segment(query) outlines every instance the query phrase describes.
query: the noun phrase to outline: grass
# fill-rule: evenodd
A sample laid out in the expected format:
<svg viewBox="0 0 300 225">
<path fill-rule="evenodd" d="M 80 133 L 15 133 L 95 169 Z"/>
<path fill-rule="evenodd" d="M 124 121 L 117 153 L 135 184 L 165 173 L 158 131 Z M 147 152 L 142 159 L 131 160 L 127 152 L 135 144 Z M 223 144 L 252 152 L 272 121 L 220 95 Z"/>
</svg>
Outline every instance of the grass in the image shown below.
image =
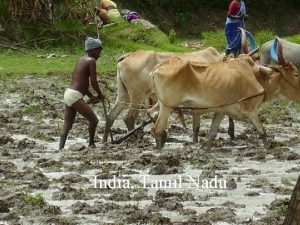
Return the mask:
<svg viewBox="0 0 300 225">
<path fill-rule="evenodd" d="M 289 114 L 290 103 L 287 101 L 275 101 L 277 102 L 265 103 L 260 106 L 260 115 L 261 119 L 267 123 L 272 124 L 277 123 L 281 123 L 283 119 L 284 120 L 286 115 L 290 115 Z"/>
<path fill-rule="evenodd" d="M 225 48 L 226 44 L 226 38 L 223 30 L 220 30 L 216 31 L 210 31 L 204 32 L 200 35 L 203 37 L 203 43 L 205 47 L 207 47 L 211 46 L 215 47 L 218 51 L 223 52 Z"/>
<path fill-rule="evenodd" d="M 79 51 L 74 55 L 69 55 L 63 58 L 59 56 L 47 59 L 49 58 L 38 57 L 38 56 L 47 54 L 46 52 L 36 51 L 27 53 L 27 54 L 22 53 L 13 51 L 0 51 L 0 75 L 5 75 L 11 77 L 13 76 L 28 75 L 28 74 L 33 75 L 44 76 L 53 75 L 70 74 L 71 70 L 79 56 Z M 53 53 L 57 54 L 54 49 Z"/>
<path fill-rule="evenodd" d="M 28 204 L 33 205 L 41 205 L 45 203 L 44 196 L 43 198 L 42 194 L 28 194 L 24 197 L 24 201 Z"/>
<path fill-rule="evenodd" d="M 31 116 L 32 116 L 37 119 L 38 118 L 42 118 L 43 114 L 43 112 L 40 106 L 36 105 L 32 105 L 28 107 L 24 110 L 24 112 L 25 114 Z"/>
<path fill-rule="evenodd" d="M 49 37 L 50 42 L 42 43 L 39 48 L 35 48 L 31 45 L 27 45 L 26 54 L 15 50 L 0 49 L 0 77 L 18 77 L 26 75 L 46 76 L 57 75 L 69 76 L 72 72 L 77 61 L 81 56 L 86 55 L 83 48 L 85 37 L 89 36 L 96 37 L 96 28 L 93 26 L 86 27 L 78 23 L 67 20 L 58 24 L 53 28 L 45 28 L 47 31 L 52 29 L 56 32 Z M 179 46 L 175 43 L 170 43 L 169 37 L 162 32 L 157 28 L 147 30 L 140 25 L 129 24 L 125 21 L 115 25 L 104 27 L 100 30 L 100 38 L 103 42 L 103 52 L 101 57 L 98 61 L 98 72 L 103 73 L 115 72 L 117 59 L 125 53 L 142 49 L 146 50 L 165 51 L 191 51 L 191 49 L 187 49 Z M 31 38 L 36 34 L 37 38 L 39 33 L 45 33 L 41 29 L 41 25 L 36 28 L 28 28 L 25 33 L 23 39 L 30 43 L 29 37 Z M 46 56 L 53 53 L 56 57 L 47 58 Z M 80 33 L 76 39 L 73 38 L 76 32 Z M 54 39 L 57 35 L 57 40 Z M 58 43 L 61 39 L 61 44 Z"/>
</svg>

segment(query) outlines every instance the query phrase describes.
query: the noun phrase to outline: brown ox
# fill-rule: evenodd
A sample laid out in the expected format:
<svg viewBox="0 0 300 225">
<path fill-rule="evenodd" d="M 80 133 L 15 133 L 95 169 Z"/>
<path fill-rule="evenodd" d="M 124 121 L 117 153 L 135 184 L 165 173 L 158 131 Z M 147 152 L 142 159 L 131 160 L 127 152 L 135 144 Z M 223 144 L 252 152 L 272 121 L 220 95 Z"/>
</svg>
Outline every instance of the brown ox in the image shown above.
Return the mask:
<svg viewBox="0 0 300 225">
<path fill-rule="evenodd" d="M 265 98 L 265 89 L 262 87 L 266 85 L 273 88 L 266 90 L 266 96 L 272 98 L 281 94 L 291 100 L 300 100 L 300 95 L 299 88 L 297 88 L 297 79 L 295 75 L 297 71 L 296 67 L 286 62 L 285 67 L 279 66 L 272 69 L 255 64 L 249 56 L 244 56 L 226 62 L 212 63 L 208 64 L 190 61 L 177 58 L 173 58 L 166 61 L 157 66 L 151 74 L 155 92 L 159 100 L 159 116 L 153 128 L 158 149 L 162 149 L 164 142 L 162 135 L 167 123 L 170 112 L 176 107 L 201 108 L 201 113 L 208 112 L 217 112 L 208 139 L 208 146 L 210 147 L 219 125 L 225 114 L 229 115 L 235 119 L 242 120 L 248 119 L 256 128 L 263 140 L 265 147 L 268 147 L 265 130 L 258 116 L 258 107 Z M 261 79 L 261 84 L 257 81 Z"/>
<path fill-rule="evenodd" d="M 208 62 L 217 62 L 222 61 L 223 57 L 214 47 L 210 47 L 201 51 L 189 53 L 178 53 L 146 51 L 138 51 L 126 54 L 120 58 L 117 67 L 118 70 L 117 75 L 117 98 L 112 108 L 109 112 L 107 118 L 105 130 L 103 138 L 103 142 L 106 142 L 112 125 L 117 117 L 125 108 L 130 108 L 125 118 L 125 123 L 129 131 L 134 128 L 135 119 L 138 115 L 141 106 L 150 96 L 154 94 L 151 83 L 151 80 L 149 74 L 158 64 L 171 57 L 177 57 L 191 60 L 195 60 L 207 63 Z"/>
<path fill-rule="evenodd" d="M 256 78 L 266 91 L 264 101 L 283 100 L 288 100 L 298 102 L 300 102 L 300 89 L 299 72 L 296 68 L 293 63 L 286 61 L 283 57 L 282 44 L 281 40 L 277 37 L 278 51 L 278 55 L 279 65 L 271 66 L 273 71 L 268 77 L 263 73 L 255 73 Z M 217 131 L 224 116 L 225 115 L 219 114 L 215 114 L 213 119 L 211 128 L 208 136 L 209 140 L 213 140 L 217 136 Z M 195 110 L 193 114 L 193 122 L 194 140 L 198 139 L 200 115 L 204 113 L 204 110 L 200 111 Z M 258 65 L 260 65 L 260 62 L 257 58 L 257 54 L 252 57 L 255 58 Z M 208 141 L 209 145 L 212 141 Z M 208 145 L 208 149 L 212 146 Z M 248 52 L 247 48 L 245 52 Z M 242 33 L 244 32 L 242 29 Z"/>
</svg>

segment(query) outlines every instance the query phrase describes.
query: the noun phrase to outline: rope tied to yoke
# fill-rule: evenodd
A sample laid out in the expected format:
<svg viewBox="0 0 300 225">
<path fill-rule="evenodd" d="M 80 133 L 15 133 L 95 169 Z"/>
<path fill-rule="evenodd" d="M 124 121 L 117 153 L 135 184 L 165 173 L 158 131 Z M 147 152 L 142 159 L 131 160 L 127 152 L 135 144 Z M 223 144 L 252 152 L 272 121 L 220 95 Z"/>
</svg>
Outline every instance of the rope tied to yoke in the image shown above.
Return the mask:
<svg viewBox="0 0 300 225">
<path fill-rule="evenodd" d="M 257 94 L 242 98 L 236 101 L 232 102 L 219 105 L 215 106 L 207 107 L 186 107 L 182 106 L 176 107 L 175 108 L 176 109 L 187 109 L 196 110 L 207 109 L 211 109 L 215 108 L 224 107 L 230 105 L 231 105 L 245 101 L 259 96 L 261 95 L 265 95 L 266 93 L 266 92 L 264 89 L 263 91 Z M 173 108 L 175 107 L 168 106 L 171 108 Z"/>
</svg>

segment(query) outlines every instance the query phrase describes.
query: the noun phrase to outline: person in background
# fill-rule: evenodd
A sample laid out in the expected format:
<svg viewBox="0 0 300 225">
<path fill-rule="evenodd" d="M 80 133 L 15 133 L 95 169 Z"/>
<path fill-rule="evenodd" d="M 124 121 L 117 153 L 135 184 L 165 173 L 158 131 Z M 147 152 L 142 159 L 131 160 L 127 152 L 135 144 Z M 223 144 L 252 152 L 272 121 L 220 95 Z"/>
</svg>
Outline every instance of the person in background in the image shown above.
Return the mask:
<svg viewBox="0 0 300 225">
<path fill-rule="evenodd" d="M 102 49 L 102 44 L 100 40 L 89 37 L 85 42 L 85 50 L 87 54 L 79 59 L 77 63 L 73 72 L 71 84 L 67 89 L 64 94 L 64 101 L 65 105 L 64 116 L 64 125 L 62 133 L 60 138 L 59 149 L 64 148 L 65 144 L 68 134 L 72 127 L 76 116 L 77 112 L 89 121 L 89 146 L 95 147 L 94 140 L 95 132 L 98 122 L 98 118 L 88 104 L 83 99 L 84 95 L 86 95 L 90 98 L 92 103 L 96 103 L 104 100 L 104 96 L 101 91 L 97 82 L 96 63 L 97 59 L 100 57 Z M 97 94 L 95 97 L 89 90 L 90 82 L 92 87 Z"/>
<path fill-rule="evenodd" d="M 227 43 L 224 59 L 222 60 L 226 61 L 229 57 L 231 53 L 236 57 L 240 54 L 241 46 L 241 33 L 239 29 L 238 30 L 239 27 L 245 29 L 245 20 L 247 20 L 248 16 L 246 11 L 246 7 L 243 1 L 241 0 L 232 0 L 229 6 L 228 12 L 225 25 L 225 32 Z M 229 117 L 229 122 L 228 133 L 231 139 L 235 139 L 234 130 L 234 124 L 233 119 Z"/>
<path fill-rule="evenodd" d="M 225 32 L 227 43 L 224 59 L 225 60 L 227 59 L 231 52 L 232 53 L 233 53 L 235 57 L 239 55 L 240 54 L 241 44 L 241 34 L 239 29 L 238 28 L 240 27 L 245 29 L 245 21 L 248 17 L 246 10 L 246 6 L 242 0 L 232 0 L 229 6 L 228 13 L 226 20 L 225 27 Z"/>
<path fill-rule="evenodd" d="M 118 9 L 117 8 L 117 4 L 114 2 L 110 0 L 100 0 L 100 3 L 99 8 L 96 8 L 96 11 L 103 23 L 104 24 L 112 23 L 120 21 L 122 18 L 122 17 Z"/>
</svg>

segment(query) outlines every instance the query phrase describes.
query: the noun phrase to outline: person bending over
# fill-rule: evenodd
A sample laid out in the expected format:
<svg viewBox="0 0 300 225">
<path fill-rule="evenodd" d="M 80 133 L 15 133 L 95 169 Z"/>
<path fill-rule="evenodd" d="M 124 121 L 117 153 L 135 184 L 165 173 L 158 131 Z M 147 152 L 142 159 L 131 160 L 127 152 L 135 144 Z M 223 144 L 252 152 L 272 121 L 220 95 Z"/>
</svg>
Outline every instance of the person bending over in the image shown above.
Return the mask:
<svg viewBox="0 0 300 225">
<path fill-rule="evenodd" d="M 98 123 L 98 119 L 94 112 L 84 100 L 83 98 L 86 94 L 90 98 L 92 103 L 95 103 L 104 100 L 104 96 L 101 91 L 97 82 L 96 63 L 97 59 L 100 57 L 102 49 L 102 44 L 100 40 L 89 37 L 85 42 L 85 50 L 87 54 L 83 57 L 81 57 L 77 63 L 73 72 L 71 84 L 67 89 L 64 94 L 64 101 L 65 105 L 64 116 L 64 122 L 63 131 L 60 138 L 59 149 L 64 148 L 65 144 L 68 134 L 72 127 L 76 116 L 77 112 L 89 121 L 89 146 L 94 146 L 94 141 L 95 131 Z M 92 87 L 97 94 L 95 97 L 89 90 L 89 86 L 90 82 Z"/>
</svg>

